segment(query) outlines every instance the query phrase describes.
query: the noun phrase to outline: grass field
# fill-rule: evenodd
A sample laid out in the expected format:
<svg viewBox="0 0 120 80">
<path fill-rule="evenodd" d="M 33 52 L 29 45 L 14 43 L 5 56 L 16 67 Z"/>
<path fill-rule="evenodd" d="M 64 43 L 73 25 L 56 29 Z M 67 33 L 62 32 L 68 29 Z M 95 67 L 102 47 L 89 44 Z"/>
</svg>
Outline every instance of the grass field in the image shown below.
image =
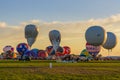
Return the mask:
<svg viewBox="0 0 120 80">
<path fill-rule="evenodd" d="M 18 61 L 6 60 L 2 61 L 1 59 L 0 64 L 0 80 L 120 80 L 120 61 L 95 61 L 87 62 L 69 63 L 58 63 L 55 61 L 24 61 Z M 49 68 L 49 63 L 52 63 L 52 68 Z"/>
</svg>

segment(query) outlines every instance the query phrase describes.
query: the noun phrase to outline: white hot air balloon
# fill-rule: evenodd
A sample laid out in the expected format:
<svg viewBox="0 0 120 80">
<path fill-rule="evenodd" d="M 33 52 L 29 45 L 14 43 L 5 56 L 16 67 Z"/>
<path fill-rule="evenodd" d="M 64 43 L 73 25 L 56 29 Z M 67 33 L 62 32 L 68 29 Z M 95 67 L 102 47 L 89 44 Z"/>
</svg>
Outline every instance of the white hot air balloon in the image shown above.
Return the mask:
<svg viewBox="0 0 120 80">
<path fill-rule="evenodd" d="M 31 47 L 36 40 L 38 34 L 38 30 L 36 26 L 32 24 L 28 24 L 30 25 L 26 25 L 25 30 L 25 37 L 27 40 L 29 46 Z"/>
<path fill-rule="evenodd" d="M 53 30 L 49 32 L 49 37 L 50 41 L 53 46 L 53 48 L 55 51 L 55 53 L 60 44 L 61 39 L 61 35 L 59 31 L 57 30 Z"/>
<path fill-rule="evenodd" d="M 106 40 L 106 36 L 105 31 L 102 27 L 98 26 L 90 26 L 92 27 L 88 28 L 85 34 L 86 41 L 90 44 L 96 46 L 102 45 L 105 41 Z"/>
<path fill-rule="evenodd" d="M 107 37 L 106 41 L 103 45 L 104 48 L 109 50 L 115 47 L 117 43 L 117 38 L 115 34 L 111 32 L 107 32 Z"/>
</svg>

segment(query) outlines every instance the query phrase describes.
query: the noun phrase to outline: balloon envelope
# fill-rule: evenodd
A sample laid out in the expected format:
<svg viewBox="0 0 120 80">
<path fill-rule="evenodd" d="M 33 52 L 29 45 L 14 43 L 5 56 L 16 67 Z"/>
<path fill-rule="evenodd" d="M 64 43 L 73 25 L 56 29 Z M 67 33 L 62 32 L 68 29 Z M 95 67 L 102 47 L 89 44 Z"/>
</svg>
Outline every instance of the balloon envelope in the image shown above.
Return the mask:
<svg viewBox="0 0 120 80">
<path fill-rule="evenodd" d="M 27 56 L 32 57 L 33 56 L 31 50 L 27 50 L 24 54 L 24 56 Z"/>
<path fill-rule="evenodd" d="M 61 40 L 61 36 L 59 31 L 57 30 L 53 30 L 49 32 L 49 37 L 50 41 L 53 46 L 54 50 L 56 51 L 59 46 Z"/>
<path fill-rule="evenodd" d="M 8 45 L 4 47 L 3 50 L 5 52 L 9 51 L 14 52 L 14 48 L 12 46 Z"/>
<path fill-rule="evenodd" d="M 29 48 L 28 44 L 24 43 L 19 43 L 16 48 L 17 52 L 21 55 L 28 50 L 29 50 Z"/>
<path fill-rule="evenodd" d="M 65 55 L 64 52 L 64 48 L 60 46 L 59 46 L 56 52 L 56 56 L 64 56 Z"/>
<path fill-rule="evenodd" d="M 25 30 L 25 37 L 27 40 L 29 46 L 31 47 L 35 41 L 38 34 L 38 30 L 36 26 L 32 24 L 28 24 L 30 25 L 26 25 Z"/>
<path fill-rule="evenodd" d="M 31 50 L 32 53 L 34 58 L 37 58 L 38 56 L 39 49 L 35 48 Z"/>
<path fill-rule="evenodd" d="M 85 37 L 86 41 L 92 45 L 97 46 L 101 45 L 105 42 L 106 36 L 105 31 L 102 27 L 98 26 L 90 26 L 92 27 L 88 28 L 85 34 Z"/>
<path fill-rule="evenodd" d="M 64 54 L 70 54 L 71 52 L 71 51 L 70 47 L 66 46 L 63 46 L 64 50 Z"/>
<path fill-rule="evenodd" d="M 101 48 L 101 46 L 94 46 L 88 43 L 86 43 L 86 49 L 89 53 L 90 54 L 93 56 L 95 56 L 100 52 Z"/>
<path fill-rule="evenodd" d="M 58 53 L 55 55 L 59 56 L 63 56 L 67 54 L 70 54 L 71 50 L 70 51 L 70 47 L 66 46 L 62 46 L 64 47 L 60 47 L 58 48 L 56 53 Z"/>
<path fill-rule="evenodd" d="M 12 46 L 8 45 L 3 48 L 4 54 L 4 58 L 8 58 L 12 59 L 13 57 L 14 52 L 14 48 Z"/>
<path fill-rule="evenodd" d="M 111 49 L 115 47 L 117 43 L 117 39 L 115 34 L 111 32 L 107 32 L 107 39 L 105 43 L 103 45 L 104 48 L 107 49 Z"/>
<path fill-rule="evenodd" d="M 38 53 L 38 57 L 44 59 L 47 57 L 48 57 L 48 55 L 45 50 L 39 50 Z"/>
<path fill-rule="evenodd" d="M 55 49 L 54 51 L 53 46 L 48 46 L 47 48 L 46 46 L 46 51 L 48 54 L 49 55 L 55 55 Z"/>
<path fill-rule="evenodd" d="M 86 49 L 82 50 L 82 52 L 80 54 L 80 56 L 86 57 L 90 57 L 91 56 L 87 50 Z"/>
</svg>

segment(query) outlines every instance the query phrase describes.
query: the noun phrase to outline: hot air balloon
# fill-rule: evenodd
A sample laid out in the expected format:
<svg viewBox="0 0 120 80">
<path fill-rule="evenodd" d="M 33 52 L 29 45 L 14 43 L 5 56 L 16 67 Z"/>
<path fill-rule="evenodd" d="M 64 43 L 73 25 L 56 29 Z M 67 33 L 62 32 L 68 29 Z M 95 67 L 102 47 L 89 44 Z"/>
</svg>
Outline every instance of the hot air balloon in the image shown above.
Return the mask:
<svg viewBox="0 0 120 80">
<path fill-rule="evenodd" d="M 50 54 L 55 54 L 57 56 L 64 56 L 66 54 L 70 54 L 71 50 L 70 51 L 70 47 L 66 46 L 61 47 L 60 45 L 57 50 L 56 49 L 56 53 L 55 51 L 51 52 L 53 50 L 53 46 L 49 46 L 46 48 L 46 52 L 49 54 L 52 53 Z"/>
<path fill-rule="evenodd" d="M 56 55 L 59 56 L 63 56 L 69 54 L 70 54 L 71 50 L 70 47 L 66 46 L 62 46 L 64 47 L 59 47 L 57 50 Z"/>
<path fill-rule="evenodd" d="M 31 50 L 26 50 L 28 51 L 25 51 L 22 57 L 23 60 L 30 61 L 31 59 L 32 57 L 33 59 L 33 55 Z"/>
<path fill-rule="evenodd" d="M 92 57 L 86 49 L 85 50 L 84 48 L 80 54 L 80 60 L 83 61 L 87 61 L 92 60 Z"/>
<path fill-rule="evenodd" d="M 96 57 L 99 52 L 100 52 L 101 48 L 101 46 L 94 46 L 88 43 L 86 43 L 86 49 L 89 53 L 90 54 L 94 57 Z"/>
<path fill-rule="evenodd" d="M 109 50 L 115 47 L 117 43 L 117 38 L 115 34 L 111 32 L 107 32 L 107 39 L 105 43 L 103 45 L 104 48 Z"/>
<path fill-rule="evenodd" d="M 50 41 L 53 46 L 53 48 L 55 51 L 55 53 L 60 44 L 61 39 L 61 35 L 59 31 L 57 30 L 53 30 L 49 32 L 49 37 Z"/>
<path fill-rule="evenodd" d="M 64 52 L 64 54 L 70 54 L 71 52 L 71 50 L 69 46 L 63 46 Z"/>
<path fill-rule="evenodd" d="M 33 49 L 31 50 L 27 50 L 24 54 L 23 56 L 28 58 L 31 59 L 29 58 L 33 59 L 37 59 L 38 57 L 38 50 L 36 54 L 36 51 L 34 51 L 38 49 Z"/>
<path fill-rule="evenodd" d="M 70 47 L 66 46 L 62 46 L 64 47 L 59 47 L 57 50 L 57 52 L 61 52 L 60 53 L 65 55 L 66 54 L 70 54 L 71 50 Z"/>
<path fill-rule="evenodd" d="M 5 46 L 3 49 L 4 52 L 10 51 L 14 52 L 14 48 L 12 46 L 8 45 L 9 46 Z"/>
<path fill-rule="evenodd" d="M 90 26 L 92 27 L 88 28 L 85 34 L 85 38 L 88 43 L 92 45 L 97 46 L 101 45 L 105 42 L 106 38 L 105 30 L 101 27 L 99 26 Z"/>
<path fill-rule="evenodd" d="M 87 50 L 85 49 L 84 48 L 80 54 L 80 56 L 87 57 L 91 56 Z"/>
<path fill-rule="evenodd" d="M 29 46 L 31 47 L 36 40 L 38 34 L 38 30 L 36 26 L 32 24 L 28 24 L 30 25 L 26 25 L 25 30 L 25 37 L 27 40 Z"/>
<path fill-rule="evenodd" d="M 38 55 L 39 49 L 35 48 L 31 50 L 33 56 L 36 60 L 38 57 Z"/>
<path fill-rule="evenodd" d="M 45 59 L 49 56 L 48 55 L 45 50 L 39 50 L 38 53 L 38 57 L 41 59 Z"/>
<path fill-rule="evenodd" d="M 64 52 L 64 48 L 60 46 L 59 46 L 56 52 L 56 56 L 64 56 L 65 55 Z"/>
<path fill-rule="evenodd" d="M 3 48 L 4 53 L 4 57 L 7 58 L 12 59 L 13 57 L 14 52 L 14 48 L 12 46 L 8 45 Z"/>
<path fill-rule="evenodd" d="M 47 48 L 46 46 L 46 51 L 48 54 L 49 55 L 55 55 L 55 49 L 54 51 L 53 46 L 48 46 Z"/>
<path fill-rule="evenodd" d="M 29 50 L 29 48 L 28 44 L 24 43 L 19 43 L 16 48 L 17 52 L 21 55 L 21 60 L 22 58 L 22 57 L 27 50 Z"/>
<path fill-rule="evenodd" d="M 32 50 L 27 50 L 24 54 L 24 56 L 31 57 L 33 57 L 33 55 L 31 51 Z"/>
</svg>

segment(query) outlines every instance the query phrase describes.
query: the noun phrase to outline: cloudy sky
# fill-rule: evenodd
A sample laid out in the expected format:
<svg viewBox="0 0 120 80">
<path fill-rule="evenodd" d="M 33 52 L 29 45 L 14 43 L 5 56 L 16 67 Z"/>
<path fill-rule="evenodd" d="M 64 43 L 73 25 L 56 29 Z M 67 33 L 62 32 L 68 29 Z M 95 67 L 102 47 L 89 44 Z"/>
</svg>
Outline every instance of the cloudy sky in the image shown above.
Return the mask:
<svg viewBox="0 0 120 80">
<path fill-rule="evenodd" d="M 71 48 L 72 53 L 76 54 L 80 54 L 80 53 L 85 47 L 86 42 L 85 37 L 85 32 L 87 28 L 94 25 L 98 25 L 103 27 L 106 31 L 107 32 L 114 32 L 117 37 L 117 42 L 118 42 L 115 48 L 113 48 L 112 52 L 109 52 L 109 55 L 118 55 L 120 56 L 120 10 L 120 1 L 118 0 L 0 0 L 0 52 L 2 52 L 3 47 L 7 45 L 11 45 L 15 48 L 17 44 L 21 42 L 26 42 L 26 40 L 24 37 L 24 29 L 25 25 L 30 24 L 34 24 L 38 26 L 39 28 L 39 33 L 38 37 L 36 41 L 33 45 L 32 48 L 44 49 L 51 44 L 49 40 L 48 35 L 49 31 L 55 29 L 59 30 L 61 33 L 62 38 L 60 46 L 70 46 Z M 105 56 L 108 55 L 108 50 L 102 48 L 101 52 L 100 53 Z"/>
</svg>

